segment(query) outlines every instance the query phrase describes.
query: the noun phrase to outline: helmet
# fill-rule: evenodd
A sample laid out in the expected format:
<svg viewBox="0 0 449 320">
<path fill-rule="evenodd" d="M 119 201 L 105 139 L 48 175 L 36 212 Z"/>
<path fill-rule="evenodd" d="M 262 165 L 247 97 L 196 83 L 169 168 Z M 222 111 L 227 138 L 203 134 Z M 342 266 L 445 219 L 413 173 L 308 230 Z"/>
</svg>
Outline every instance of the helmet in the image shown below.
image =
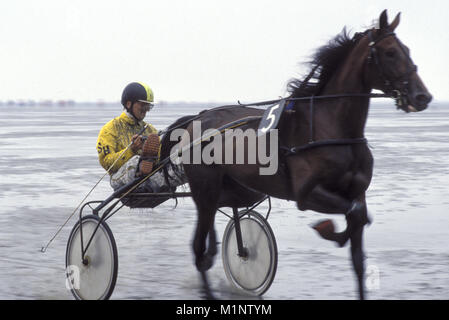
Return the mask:
<svg viewBox="0 0 449 320">
<path fill-rule="evenodd" d="M 128 84 L 123 91 L 121 101 L 122 105 L 126 108 L 126 102 L 129 101 L 133 102 L 139 101 L 143 102 L 150 103 L 154 101 L 154 97 L 153 92 L 150 87 L 143 83 L 139 82 L 133 82 Z"/>
</svg>

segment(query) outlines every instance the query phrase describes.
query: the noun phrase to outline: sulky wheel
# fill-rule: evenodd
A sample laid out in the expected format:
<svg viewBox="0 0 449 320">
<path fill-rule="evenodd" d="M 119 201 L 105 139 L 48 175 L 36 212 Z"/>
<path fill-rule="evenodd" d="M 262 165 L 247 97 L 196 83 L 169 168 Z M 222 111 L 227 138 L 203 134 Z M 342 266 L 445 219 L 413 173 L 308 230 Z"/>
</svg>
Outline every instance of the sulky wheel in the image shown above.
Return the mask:
<svg viewBox="0 0 449 320">
<path fill-rule="evenodd" d="M 234 287 L 251 295 L 261 295 L 268 290 L 274 279 L 277 267 L 277 246 L 273 232 L 266 219 L 261 215 L 253 210 L 244 215 L 239 218 L 243 245 L 245 254 L 239 257 L 235 224 L 234 218 L 230 220 L 224 232 L 222 244 L 222 259 L 225 272 L 228 279 Z"/>
<path fill-rule="evenodd" d="M 66 253 L 66 268 L 67 284 L 75 298 L 79 300 L 97 300 L 108 299 L 111 295 L 114 289 L 117 277 L 118 267 L 117 247 L 112 232 L 105 222 L 99 224 L 100 218 L 94 215 L 89 215 L 81 218 L 82 228 L 82 237 L 79 220 L 73 228 L 69 237 Z M 81 238 L 85 249 L 91 238 L 92 240 L 83 259 L 81 248 Z M 98 228 L 93 237 L 92 236 L 98 225 Z"/>
</svg>

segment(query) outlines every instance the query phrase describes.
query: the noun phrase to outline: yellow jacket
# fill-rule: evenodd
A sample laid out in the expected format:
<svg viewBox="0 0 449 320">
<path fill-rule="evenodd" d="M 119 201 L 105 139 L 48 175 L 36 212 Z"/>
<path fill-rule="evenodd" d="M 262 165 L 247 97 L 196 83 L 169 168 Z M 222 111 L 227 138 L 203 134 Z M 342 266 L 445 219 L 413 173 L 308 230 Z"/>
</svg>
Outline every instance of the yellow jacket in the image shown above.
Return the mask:
<svg viewBox="0 0 449 320">
<path fill-rule="evenodd" d="M 132 136 L 140 132 L 147 123 L 143 121 L 138 122 L 125 112 L 123 112 L 120 116 L 115 118 L 104 125 L 100 131 L 97 142 L 97 150 L 99 157 L 99 162 L 106 171 L 113 164 L 123 151 L 132 142 Z M 141 150 L 135 153 L 129 147 L 128 149 L 108 172 L 114 174 L 125 163 L 136 154 L 140 156 Z M 148 127 L 142 135 L 148 135 L 151 133 L 157 133 L 157 129 L 148 123 Z"/>
</svg>

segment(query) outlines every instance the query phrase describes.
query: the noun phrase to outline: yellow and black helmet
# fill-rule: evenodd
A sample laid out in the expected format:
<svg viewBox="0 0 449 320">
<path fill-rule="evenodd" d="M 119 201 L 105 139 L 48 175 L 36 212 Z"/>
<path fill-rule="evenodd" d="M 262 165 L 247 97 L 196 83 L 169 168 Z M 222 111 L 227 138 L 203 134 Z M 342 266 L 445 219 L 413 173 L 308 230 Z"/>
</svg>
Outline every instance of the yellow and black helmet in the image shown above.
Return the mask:
<svg viewBox="0 0 449 320">
<path fill-rule="evenodd" d="M 147 103 L 151 103 L 154 101 L 154 97 L 153 92 L 149 86 L 143 83 L 139 82 L 133 82 L 128 84 L 123 91 L 121 101 L 122 105 L 126 108 L 126 102 L 129 101 L 133 102 L 139 101 Z"/>
</svg>

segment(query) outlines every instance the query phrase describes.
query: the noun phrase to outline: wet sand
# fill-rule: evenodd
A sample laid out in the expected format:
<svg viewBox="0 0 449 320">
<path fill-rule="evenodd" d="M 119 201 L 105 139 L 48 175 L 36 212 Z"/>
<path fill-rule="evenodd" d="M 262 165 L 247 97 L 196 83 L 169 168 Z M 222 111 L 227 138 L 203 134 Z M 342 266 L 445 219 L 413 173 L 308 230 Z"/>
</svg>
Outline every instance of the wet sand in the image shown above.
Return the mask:
<svg viewBox="0 0 449 320">
<path fill-rule="evenodd" d="M 17 106 L 0 108 L 0 283 L 0 299 L 73 299 L 72 295 L 65 287 L 65 250 L 67 238 L 76 221 L 73 217 L 44 255 L 40 250 L 104 173 L 98 162 L 95 146 L 99 128 L 111 118 L 120 114 L 120 106 L 79 105 L 70 107 Z M 449 104 L 436 103 L 423 113 L 407 114 L 396 110 L 392 102 L 386 100 L 371 106 L 366 132 L 375 160 L 374 177 L 366 198 L 374 221 L 365 233 L 368 299 L 449 299 L 449 231 L 449 143 Z M 172 199 L 154 209 L 123 209 L 108 221 L 117 242 L 119 257 L 119 273 L 112 299 L 203 299 L 201 280 L 196 271 L 190 246 L 196 219 L 196 211 L 191 199 L 180 199 L 176 208 Z M 334 244 L 320 239 L 310 227 L 311 223 L 330 216 L 308 211 L 298 211 L 294 203 L 273 199 L 273 208 L 269 220 L 277 240 L 279 255 L 278 267 L 275 280 L 263 299 L 357 299 L 355 278 L 350 261 L 349 248 L 336 248 Z M 152 111 L 146 119 L 162 130 L 177 117 L 201 111 L 204 106 L 165 105 Z M 232 290 L 224 273 L 219 250 L 214 267 L 208 272 L 213 292 L 220 299 L 248 299 Z M 96 189 L 88 200 L 102 200 L 112 193 L 107 177 Z M 220 239 L 228 220 L 224 215 L 218 214 L 216 227 Z M 332 216 L 341 230 L 345 225 L 344 217 Z M 266 205 L 261 205 L 258 210 L 265 213 Z"/>
</svg>

